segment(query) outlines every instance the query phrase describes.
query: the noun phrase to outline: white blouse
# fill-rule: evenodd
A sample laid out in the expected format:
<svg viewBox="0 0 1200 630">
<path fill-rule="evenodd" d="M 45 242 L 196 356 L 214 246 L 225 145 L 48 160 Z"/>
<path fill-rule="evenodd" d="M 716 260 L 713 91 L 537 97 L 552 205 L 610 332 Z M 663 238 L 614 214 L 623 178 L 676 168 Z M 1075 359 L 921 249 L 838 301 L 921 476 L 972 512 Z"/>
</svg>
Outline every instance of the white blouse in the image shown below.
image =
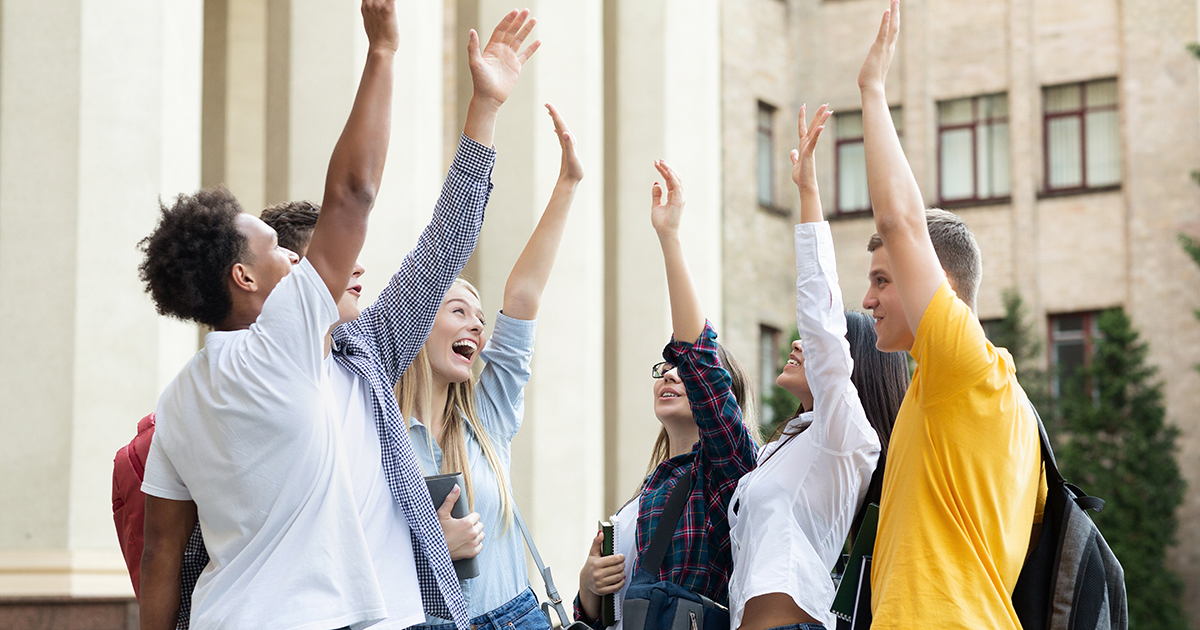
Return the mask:
<svg viewBox="0 0 1200 630">
<path fill-rule="evenodd" d="M 797 279 L 797 324 L 803 345 L 805 374 L 814 398 L 814 409 L 789 422 L 789 429 L 811 422 L 809 428 L 785 443 L 786 436 L 762 449 L 756 469 L 742 477 L 730 503 L 733 568 L 729 586 L 731 629 L 740 627 L 745 604 L 754 597 L 772 593 L 788 593 L 802 610 L 832 629 L 837 621 L 830 610 L 835 591 L 830 575 L 875 468 L 881 448 L 876 431 L 869 425 L 851 378 L 853 365 L 846 336 L 846 323 L 836 269 L 832 239 L 828 222 L 799 224 L 795 228 Z"/>
</svg>

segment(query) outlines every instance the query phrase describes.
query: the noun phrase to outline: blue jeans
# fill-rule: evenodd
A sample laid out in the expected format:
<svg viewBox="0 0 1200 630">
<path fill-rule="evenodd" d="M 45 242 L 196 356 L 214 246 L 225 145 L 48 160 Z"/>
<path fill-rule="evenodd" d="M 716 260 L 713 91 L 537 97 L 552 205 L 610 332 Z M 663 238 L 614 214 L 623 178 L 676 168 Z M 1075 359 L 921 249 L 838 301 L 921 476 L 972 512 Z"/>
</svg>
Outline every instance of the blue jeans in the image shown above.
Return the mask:
<svg viewBox="0 0 1200 630">
<path fill-rule="evenodd" d="M 798 623 L 775 627 L 769 630 L 826 630 L 825 626 L 821 623 Z"/>
<path fill-rule="evenodd" d="M 531 588 L 526 588 L 522 593 L 493 610 L 471 619 L 471 630 L 551 630 L 551 623 L 539 607 L 538 601 Z M 421 630 L 457 630 L 453 623 L 426 626 L 420 626 Z"/>
</svg>

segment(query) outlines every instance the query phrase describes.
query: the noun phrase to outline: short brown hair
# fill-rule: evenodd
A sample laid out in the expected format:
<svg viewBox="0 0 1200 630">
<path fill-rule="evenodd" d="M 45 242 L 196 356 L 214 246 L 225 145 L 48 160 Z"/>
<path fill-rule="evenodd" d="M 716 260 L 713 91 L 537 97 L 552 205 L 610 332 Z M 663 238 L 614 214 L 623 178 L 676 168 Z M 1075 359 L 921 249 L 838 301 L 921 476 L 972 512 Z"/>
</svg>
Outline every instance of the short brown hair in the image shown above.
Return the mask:
<svg viewBox="0 0 1200 630">
<path fill-rule="evenodd" d="M 286 202 L 269 207 L 262 211 L 260 218 L 276 231 L 280 246 L 293 251 L 302 256 L 306 252 L 319 216 L 320 206 L 311 202 L 302 200 Z"/>
<path fill-rule="evenodd" d="M 928 233 L 940 263 L 946 273 L 957 296 L 974 311 L 976 307 L 976 297 L 982 277 L 982 263 L 980 250 L 974 235 L 960 217 L 943 209 L 932 208 L 925 210 Z M 874 252 L 884 244 L 877 232 L 871 236 L 867 248 L 868 252 Z"/>
</svg>

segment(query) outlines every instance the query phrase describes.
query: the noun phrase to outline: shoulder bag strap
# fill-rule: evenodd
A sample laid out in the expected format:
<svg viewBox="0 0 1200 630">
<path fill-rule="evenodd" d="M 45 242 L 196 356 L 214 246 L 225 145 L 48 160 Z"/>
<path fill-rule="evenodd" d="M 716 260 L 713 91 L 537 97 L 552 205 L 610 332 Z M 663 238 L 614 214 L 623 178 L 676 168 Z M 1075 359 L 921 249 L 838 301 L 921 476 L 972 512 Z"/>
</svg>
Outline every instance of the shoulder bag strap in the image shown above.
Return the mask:
<svg viewBox="0 0 1200 630">
<path fill-rule="evenodd" d="M 549 613 L 548 606 L 552 605 L 559 618 L 560 625 L 565 628 L 571 624 L 572 620 L 567 614 L 561 598 L 554 584 L 550 569 L 543 562 L 525 522 L 517 506 L 513 505 L 514 518 L 520 529 L 525 542 L 543 579 L 547 595 L 549 599 L 549 604 L 543 604 L 543 611 L 549 620 Z"/>
<path fill-rule="evenodd" d="M 642 568 L 648 572 L 657 579 L 658 574 L 672 540 L 684 507 L 691 492 L 692 484 L 692 471 L 688 469 L 672 490 L 664 507 L 652 536 L 651 541 L 641 562 Z"/>
</svg>

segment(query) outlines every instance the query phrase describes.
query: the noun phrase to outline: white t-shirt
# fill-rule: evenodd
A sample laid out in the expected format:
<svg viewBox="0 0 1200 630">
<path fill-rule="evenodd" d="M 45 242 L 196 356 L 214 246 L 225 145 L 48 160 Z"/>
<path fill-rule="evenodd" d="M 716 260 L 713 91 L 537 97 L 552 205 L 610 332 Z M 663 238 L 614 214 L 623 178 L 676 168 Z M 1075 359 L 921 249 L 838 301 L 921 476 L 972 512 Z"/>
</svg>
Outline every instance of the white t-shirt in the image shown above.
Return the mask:
<svg viewBox="0 0 1200 630">
<path fill-rule="evenodd" d="M 336 420 L 323 392 L 323 338 L 338 314 L 329 290 L 306 259 L 272 290 L 257 321 L 246 330 L 208 333 L 205 345 L 163 392 L 156 411 L 156 432 L 149 452 L 142 489 L 147 494 L 171 500 L 194 500 L 210 561 L 198 580 L 193 596 L 191 623 L 195 628 L 327 630 L 348 626 L 358 630 L 387 616 L 359 519 Z"/>
<path fill-rule="evenodd" d="M 336 417 L 342 418 L 341 430 L 355 501 L 380 587 L 387 607 L 388 617 L 371 629 L 406 628 L 425 621 L 414 558 L 410 530 L 401 507 L 393 498 L 382 464 L 380 439 L 368 383 L 329 354 L 324 365 L 330 390 L 329 399 Z"/>
</svg>

